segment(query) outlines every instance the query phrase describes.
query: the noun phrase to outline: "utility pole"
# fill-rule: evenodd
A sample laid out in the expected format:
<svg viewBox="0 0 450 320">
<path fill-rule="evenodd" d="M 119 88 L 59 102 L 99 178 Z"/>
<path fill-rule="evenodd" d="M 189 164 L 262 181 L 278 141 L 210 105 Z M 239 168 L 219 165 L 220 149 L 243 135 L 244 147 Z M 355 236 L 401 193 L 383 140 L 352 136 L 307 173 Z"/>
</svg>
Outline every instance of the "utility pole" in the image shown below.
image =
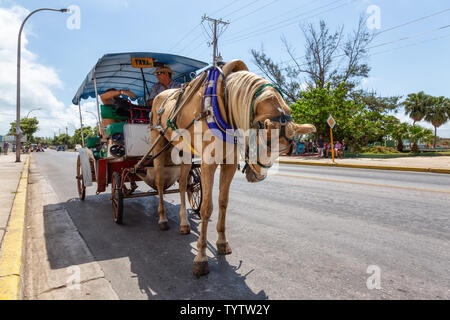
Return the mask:
<svg viewBox="0 0 450 320">
<path fill-rule="evenodd" d="M 213 26 L 213 36 L 212 34 L 213 40 L 212 44 L 213 46 L 213 66 L 216 67 L 218 62 L 219 62 L 218 43 L 218 38 L 221 36 L 218 33 L 217 28 L 218 30 L 218 25 L 228 26 L 230 23 L 229 21 L 224 21 L 220 19 L 214 19 L 209 17 L 205 14 L 202 18 L 202 22 L 205 21 L 212 22 Z"/>
</svg>

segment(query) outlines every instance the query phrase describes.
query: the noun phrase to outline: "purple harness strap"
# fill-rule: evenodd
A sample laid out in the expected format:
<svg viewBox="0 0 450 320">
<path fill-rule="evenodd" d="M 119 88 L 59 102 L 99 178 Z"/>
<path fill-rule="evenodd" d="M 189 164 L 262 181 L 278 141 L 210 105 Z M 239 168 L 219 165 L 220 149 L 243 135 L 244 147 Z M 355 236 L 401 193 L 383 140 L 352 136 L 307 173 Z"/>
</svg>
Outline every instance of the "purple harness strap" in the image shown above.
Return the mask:
<svg viewBox="0 0 450 320">
<path fill-rule="evenodd" d="M 221 116 L 218 103 L 217 96 L 217 81 L 220 75 L 220 71 L 216 68 L 211 68 L 208 75 L 208 80 L 204 95 L 203 102 L 203 111 L 209 110 L 209 114 L 206 118 L 206 122 L 209 128 L 215 137 L 220 138 L 224 142 L 232 144 L 237 144 L 237 140 L 235 136 L 235 133 L 231 126 L 227 124 Z"/>
</svg>

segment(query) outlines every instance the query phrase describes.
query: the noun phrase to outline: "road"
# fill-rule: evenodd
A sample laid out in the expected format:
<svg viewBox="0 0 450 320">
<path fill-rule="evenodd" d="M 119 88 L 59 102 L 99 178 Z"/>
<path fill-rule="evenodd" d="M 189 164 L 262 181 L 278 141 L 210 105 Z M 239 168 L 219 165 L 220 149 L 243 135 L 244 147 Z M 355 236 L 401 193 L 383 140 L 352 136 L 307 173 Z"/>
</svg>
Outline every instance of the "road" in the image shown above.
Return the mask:
<svg viewBox="0 0 450 320">
<path fill-rule="evenodd" d="M 157 197 L 125 200 L 124 226 L 113 223 L 109 189 L 103 194 L 95 195 L 95 187 L 88 188 L 85 202 L 78 201 L 75 180 L 76 153 L 49 151 L 33 154 L 36 167 L 41 175 L 49 182 L 60 203 L 68 212 L 82 238 L 120 299 L 450 299 L 450 176 L 442 174 L 369 170 L 291 165 L 282 165 L 264 182 L 250 185 L 239 171 L 232 183 L 227 214 L 227 237 L 234 253 L 227 256 L 217 256 L 215 251 L 217 211 L 218 178 L 214 187 L 215 207 L 208 230 L 210 274 L 197 280 L 192 273 L 192 263 L 195 255 L 200 219 L 196 214 L 190 214 L 191 235 L 180 236 L 178 224 L 179 195 L 165 196 L 170 231 L 157 231 Z M 66 268 L 70 266 L 58 264 L 52 268 Z M 140 184 L 140 190 L 147 191 L 148 187 Z M 53 237 L 49 228 L 45 236 Z M 81 265 L 86 261 L 75 261 Z"/>
</svg>

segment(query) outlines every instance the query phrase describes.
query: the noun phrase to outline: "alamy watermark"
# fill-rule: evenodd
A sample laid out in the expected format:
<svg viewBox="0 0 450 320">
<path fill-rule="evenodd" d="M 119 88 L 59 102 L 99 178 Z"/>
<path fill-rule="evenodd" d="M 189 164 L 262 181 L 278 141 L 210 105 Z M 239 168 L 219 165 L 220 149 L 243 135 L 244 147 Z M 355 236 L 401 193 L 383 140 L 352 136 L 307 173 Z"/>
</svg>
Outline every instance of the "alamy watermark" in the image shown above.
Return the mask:
<svg viewBox="0 0 450 320">
<path fill-rule="evenodd" d="M 375 265 L 371 265 L 367 267 L 366 273 L 371 274 L 367 279 L 366 284 L 367 288 L 370 290 L 376 289 L 379 290 L 381 289 L 381 270 L 379 266 Z"/>
<path fill-rule="evenodd" d="M 79 266 L 71 266 L 66 269 L 66 273 L 70 274 L 66 281 L 66 285 L 69 290 L 80 290 L 81 275 L 81 271 Z"/>
<path fill-rule="evenodd" d="M 75 5 L 71 5 L 68 7 L 70 15 L 67 19 L 66 21 L 66 25 L 69 30 L 77 30 L 81 28 L 81 11 L 79 6 Z"/>
<path fill-rule="evenodd" d="M 379 29 L 381 29 L 381 9 L 379 6 L 375 5 L 371 5 L 367 8 L 366 12 L 369 16 L 367 20 L 366 21 L 367 28 L 370 30 Z"/>
</svg>

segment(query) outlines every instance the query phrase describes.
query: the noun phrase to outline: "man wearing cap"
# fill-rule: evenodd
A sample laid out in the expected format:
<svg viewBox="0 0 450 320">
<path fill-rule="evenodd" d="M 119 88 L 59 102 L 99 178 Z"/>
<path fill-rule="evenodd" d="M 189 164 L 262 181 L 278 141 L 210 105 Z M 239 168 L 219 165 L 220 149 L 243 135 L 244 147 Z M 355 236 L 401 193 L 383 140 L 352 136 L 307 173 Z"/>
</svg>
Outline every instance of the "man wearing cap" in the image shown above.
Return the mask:
<svg viewBox="0 0 450 320">
<path fill-rule="evenodd" d="M 156 96 L 163 91 L 168 89 L 179 88 L 181 87 L 181 84 L 172 80 L 172 76 L 173 72 L 170 67 L 165 65 L 163 66 L 157 67 L 154 73 L 158 79 L 158 83 L 154 84 L 152 88 L 150 93 L 149 100 L 147 100 L 147 105 L 152 106 L 153 101 Z"/>
</svg>

